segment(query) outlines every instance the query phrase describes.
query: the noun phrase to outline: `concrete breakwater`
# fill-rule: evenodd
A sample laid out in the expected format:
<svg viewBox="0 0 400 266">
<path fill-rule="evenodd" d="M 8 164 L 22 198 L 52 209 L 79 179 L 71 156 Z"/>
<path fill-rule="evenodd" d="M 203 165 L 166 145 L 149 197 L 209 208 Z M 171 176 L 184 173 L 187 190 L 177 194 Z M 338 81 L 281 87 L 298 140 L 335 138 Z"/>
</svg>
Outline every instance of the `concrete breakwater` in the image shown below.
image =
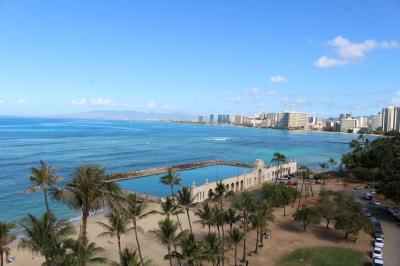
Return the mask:
<svg viewBox="0 0 400 266">
<path fill-rule="evenodd" d="M 153 175 L 162 174 L 167 172 L 169 168 L 172 168 L 175 172 L 192 169 L 210 166 L 219 165 L 225 165 L 242 167 L 247 168 L 253 168 L 253 165 L 246 163 L 229 161 L 219 160 L 208 160 L 208 161 L 188 163 L 186 164 L 175 165 L 157 168 L 138 170 L 126 172 L 109 174 L 106 177 L 107 181 L 117 181 L 131 179 L 139 178 Z"/>
</svg>

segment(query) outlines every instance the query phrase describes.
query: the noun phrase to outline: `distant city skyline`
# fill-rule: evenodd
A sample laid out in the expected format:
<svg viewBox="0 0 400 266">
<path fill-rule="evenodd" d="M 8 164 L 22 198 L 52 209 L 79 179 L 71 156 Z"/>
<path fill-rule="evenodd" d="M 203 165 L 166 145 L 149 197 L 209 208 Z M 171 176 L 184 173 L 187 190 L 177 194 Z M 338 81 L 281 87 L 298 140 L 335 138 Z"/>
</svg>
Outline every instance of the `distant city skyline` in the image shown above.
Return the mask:
<svg viewBox="0 0 400 266">
<path fill-rule="evenodd" d="M 100 110 L 130 110 L 161 113 L 176 112 L 193 115 L 224 114 L 254 114 L 292 110 L 322 117 L 336 117 L 341 113 L 351 113 L 355 116 L 376 114 L 387 106 L 400 106 L 400 2 L 393 0 L 383 1 L 333 1 L 329 2 L 311 1 L 304 2 L 282 1 L 271 3 L 260 1 L 235 2 L 231 1 L 156 1 L 137 3 L 129 1 L 81 1 L 7 1 L 0 2 L 0 115 L 58 115 Z"/>
</svg>

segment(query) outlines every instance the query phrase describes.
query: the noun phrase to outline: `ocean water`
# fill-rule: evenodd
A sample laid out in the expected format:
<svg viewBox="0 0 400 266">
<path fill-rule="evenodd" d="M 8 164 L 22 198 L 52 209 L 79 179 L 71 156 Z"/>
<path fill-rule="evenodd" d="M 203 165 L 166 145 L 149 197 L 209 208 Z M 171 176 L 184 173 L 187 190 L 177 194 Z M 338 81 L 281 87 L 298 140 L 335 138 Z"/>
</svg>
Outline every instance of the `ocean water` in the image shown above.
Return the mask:
<svg viewBox="0 0 400 266">
<path fill-rule="evenodd" d="M 71 179 L 74 168 L 81 163 L 97 163 L 105 166 L 109 172 L 115 172 L 158 167 L 177 164 L 216 159 L 253 163 L 255 159 L 262 159 L 269 163 L 274 152 L 278 151 L 283 153 L 290 159 L 297 159 L 298 163 L 317 168 L 319 163 L 333 157 L 339 160 L 342 154 L 348 151 L 348 144 L 356 135 L 321 132 L 304 132 L 222 126 L 215 126 L 153 122 L 103 121 L 45 119 L 0 118 L 0 221 L 10 220 L 17 221 L 29 213 L 37 215 L 44 212 L 43 193 L 24 194 L 24 190 L 29 186 L 30 167 L 38 165 L 39 159 L 53 165 L 58 165 L 65 182 Z M 214 166 L 186 171 L 180 173 L 184 184 L 191 185 L 193 181 L 197 184 L 202 184 L 207 177 L 210 181 L 238 174 L 246 169 L 226 166 Z M 169 194 L 169 188 L 159 183 L 159 176 L 151 176 L 140 179 L 120 182 L 121 186 L 130 190 L 159 196 Z M 77 213 L 58 203 L 50 202 L 51 206 L 58 216 L 68 218 L 77 217 Z"/>
</svg>

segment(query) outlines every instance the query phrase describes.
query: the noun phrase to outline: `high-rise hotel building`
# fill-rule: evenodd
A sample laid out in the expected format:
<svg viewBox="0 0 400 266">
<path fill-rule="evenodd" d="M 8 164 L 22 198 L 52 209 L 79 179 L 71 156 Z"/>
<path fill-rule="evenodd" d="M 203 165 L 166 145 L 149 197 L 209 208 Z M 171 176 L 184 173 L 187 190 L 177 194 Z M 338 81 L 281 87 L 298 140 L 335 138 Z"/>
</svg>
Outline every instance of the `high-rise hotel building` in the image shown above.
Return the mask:
<svg viewBox="0 0 400 266">
<path fill-rule="evenodd" d="M 382 109 L 382 129 L 384 132 L 395 131 L 400 132 L 400 107 L 396 107 L 390 106 Z"/>
<path fill-rule="evenodd" d="M 279 112 L 277 116 L 277 127 L 283 129 L 304 129 L 306 126 L 308 121 L 307 114 L 308 113 L 290 112 Z"/>
</svg>

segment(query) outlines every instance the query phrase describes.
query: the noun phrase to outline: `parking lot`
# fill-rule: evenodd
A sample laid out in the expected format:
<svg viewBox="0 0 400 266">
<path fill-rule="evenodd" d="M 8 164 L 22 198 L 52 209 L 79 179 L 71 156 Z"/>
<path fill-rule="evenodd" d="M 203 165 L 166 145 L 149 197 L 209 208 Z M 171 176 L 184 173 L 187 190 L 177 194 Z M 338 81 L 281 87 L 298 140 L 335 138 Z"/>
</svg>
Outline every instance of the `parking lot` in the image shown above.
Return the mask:
<svg viewBox="0 0 400 266">
<path fill-rule="evenodd" d="M 358 190 L 356 191 L 352 191 L 362 205 L 370 210 L 372 216 L 379 220 L 382 227 L 384 238 L 383 258 L 385 266 L 400 266 L 400 223 L 391 215 L 387 212 L 383 210 L 381 206 L 374 206 L 368 201 L 361 199 L 367 190 Z M 371 243 L 371 252 L 373 248 L 373 243 Z"/>
</svg>

